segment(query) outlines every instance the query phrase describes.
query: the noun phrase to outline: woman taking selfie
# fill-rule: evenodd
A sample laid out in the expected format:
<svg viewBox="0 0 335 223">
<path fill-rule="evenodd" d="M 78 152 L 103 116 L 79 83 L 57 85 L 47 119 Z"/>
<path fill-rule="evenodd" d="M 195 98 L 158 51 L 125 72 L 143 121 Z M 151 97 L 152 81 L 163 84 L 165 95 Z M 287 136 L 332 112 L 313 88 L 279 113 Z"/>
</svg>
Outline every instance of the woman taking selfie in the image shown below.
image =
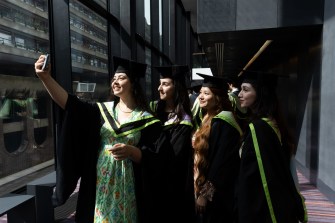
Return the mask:
<svg viewBox="0 0 335 223">
<path fill-rule="evenodd" d="M 50 66 L 44 71 L 42 67 L 45 58 L 42 54 L 35 64 L 35 71 L 52 98 L 65 112 L 65 118 L 62 128 L 62 133 L 57 151 L 57 179 L 55 197 L 55 205 L 61 205 L 66 201 L 75 188 L 79 178 L 81 179 L 76 212 L 76 223 L 87 223 L 98 222 L 102 223 L 115 222 L 157 222 L 158 205 L 153 202 L 157 195 L 157 191 L 160 186 L 155 181 L 157 163 L 155 141 L 159 136 L 161 131 L 161 123 L 150 113 L 139 83 L 140 78 L 144 77 L 147 65 L 116 57 L 113 58 L 115 73 L 111 81 L 111 87 L 115 100 L 103 103 L 90 103 L 81 101 L 75 96 L 67 93 L 50 75 Z"/>
</svg>

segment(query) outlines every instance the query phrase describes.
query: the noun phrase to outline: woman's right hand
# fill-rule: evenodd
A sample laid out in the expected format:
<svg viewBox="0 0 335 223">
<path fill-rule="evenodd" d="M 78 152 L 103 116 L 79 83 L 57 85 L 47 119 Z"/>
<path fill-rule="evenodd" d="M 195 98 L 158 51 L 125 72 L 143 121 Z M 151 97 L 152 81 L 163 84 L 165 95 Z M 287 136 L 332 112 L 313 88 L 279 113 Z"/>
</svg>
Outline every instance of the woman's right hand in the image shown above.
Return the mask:
<svg viewBox="0 0 335 223">
<path fill-rule="evenodd" d="M 42 67 L 46 57 L 45 55 L 40 55 L 40 56 L 36 62 L 35 63 L 35 72 L 38 77 L 42 80 L 43 80 L 48 77 L 50 76 L 50 72 L 51 68 L 50 63 L 45 70 L 42 70 Z"/>
<path fill-rule="evenodd" d="M 50 72 L 51 72 L 51 64 L 47 64 L 49 65 L 43 70 L 42 69 L 46 56 L 45 55 L 41 55 L 34 65 L 35 67 L 35 72 L 36 74 L 43 83 L 43 84 L 51 97 L 62 109 L 66 109 L 65 108 L 68 98 L 68 94 L 66 90 L 53 79 Z"/>
</svg>

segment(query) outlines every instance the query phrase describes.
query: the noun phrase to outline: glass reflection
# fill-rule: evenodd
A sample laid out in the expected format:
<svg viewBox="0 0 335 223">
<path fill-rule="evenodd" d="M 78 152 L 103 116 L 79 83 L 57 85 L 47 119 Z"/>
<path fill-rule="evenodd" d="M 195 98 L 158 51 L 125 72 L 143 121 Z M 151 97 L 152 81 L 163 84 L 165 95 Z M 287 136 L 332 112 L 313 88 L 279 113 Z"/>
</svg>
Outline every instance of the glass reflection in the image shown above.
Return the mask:
<svg viewBox="0 0 335 223">
<path fill-rule="evenodd" d="M 40 82 L 35 76 L 33 68 L 34 63 L 41 53 L 49 53 L 48 0 L 22 0 L 18 1 L 8 0 L 2 0 L 0 3 L 0 114 L 0 179 L 10 175 L 27 169 L 42 163 L 52 161 L 54 157 L 53 137 L 51 113 L 51 101 Z"/>
<path fill-rule="evenodd" d="M 163 41 L 162 37 L 163 29 L 163 23 L 162 25 L 163 18 L 162 9 L 163 11 L 162 6 L 162 0 L 159 0 L 159 49 L 162 50 L 163 50 Z"/>
<path fill-rule="evenodd" d="M 107 9 L 107 0 L 95 0 L 93 1 L 97 3 L 105 9 Z"/>
<path fill-rule="evenodd" d="M 151 61 L 152 57 L 150 48 L 146 47 L 145 48 L 145 62 L 148 66 L 147 67 L 145 79 L 145 82 L 146 86 L 151 86 L 152 81 L 151 76 Z M 147 92 L 145 92 L 147 96 L 151 97 L 152 94 L 151 89 L 150 87 L 146 87 L 145 90 Z"/>
<path fill-rule="evenodd" d="M 75 94 L 83 100 L 92 101 L 96 101 L 106 99 L 108 96 L 108 84 L 109 80 L 108 69 L 108 55 L 107 32 L 107 21 L 77 1 L 71 0 L 70 3 L 70 18 L 71 42 L 72 75 L 74 95 Z"/>
<path fill-rule="evenodd" d="M 145 8 L 144 6 L 145 14 L 144 12 L 145 18 L 145 39 L 150 42 L 151 42 L 151 9 L 150 0 L 144 0 L 144 4 Z"/>
</svg>

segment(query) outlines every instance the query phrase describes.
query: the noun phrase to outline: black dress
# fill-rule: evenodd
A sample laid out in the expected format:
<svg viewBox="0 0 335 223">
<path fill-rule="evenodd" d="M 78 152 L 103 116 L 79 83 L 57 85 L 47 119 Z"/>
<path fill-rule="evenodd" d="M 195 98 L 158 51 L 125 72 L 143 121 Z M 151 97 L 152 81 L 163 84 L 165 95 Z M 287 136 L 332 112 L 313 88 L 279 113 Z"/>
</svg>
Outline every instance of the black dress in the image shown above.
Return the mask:
<svg viewBox="0 0 335 223">
<path fill-rule="evenodd" d="M 306 222 L 307 216 L 302 198 L 295 185 L 290 172 L 289 163 L 289 158 L 281 144 L 280 138 L 280 134 L 277 127 L 272 122 L 267 119 L 259 119 L 251 123 L 245 135 L 244 143 L 241 148 L 241 164 L 239 177 L 238 194 L 238 223 L 270 223 L 274 222 L 283 223 L 299 223 L 298 219 L 302 222 Z"/>
<path fill-rule="evenodd" d="M 57 179 L 55 192 L 53 196 L 53 201 L 55 206 L 64 204 L 76 187 L 78 179 L 81 178 L 76 211 L 76 223 L 92 223 L 94 215 L 96 180 L 96 174 L 97 154 L 100 143 L 100 129 L 103 123 L 103 120 L 97 104 L 91 104 L 82 102 L 72 95 L 69 95 L 65 111 L 65 118 L 62 127 L 62 131 L 56 153 L 56 175 Z M 161 132 L 161 123 L 153 117 L 151 119 L 141 120 L 133 125 L 141 126 L 141 137 L 137 147 L 142 150 L 142 159 L 140 164 L 133 163 L 135 180 L 136 199 L 138 210 L 139 222 L 156 222 L 159 212 L 157 201 L 160 193 L 159 188 L 162 185 L 156 179 L 161 170 L 157 167 L 159 163 L 156 142 Z M 124 131 L 121 129 L 116 129 L 116 131 Z M 131 129 L 133 127 L 127 126 Z"/>
<path fill-rule="evenodd" d="M 191 117 L 185 114 L 182 120 L 177 120 L 175 115 L 167 112 L 162 112 L 156 115 L 163 124 L 163 131 L 160 140 L 166 141 L 160 143 L 160 146 L 165 148 L 160 148 L 160 159 L 162 162 L 162 168 L 165 176 L 163 178 L 165 185 L 165 203 L 164 205 L 165 213 L 160 220 L 159 223 L 168 222 L 180 223 L 189 222 L 194 222 L 194 209 L 193 170 L 193 151 L 191 143 L 191 136 L 193 127 Z M 157 110 L 157 101 L 151 103 L 151 108 L 155 113 Z"/>
<path fill-rule="evenodd" d="M 227 112 L 223 111 L 212 119 L 209 140 L 208 156 L 207 160 L 209 165 L 208 170 L 205 174 L 206 181 L 211 183 L 215 189 L 212 200 L 207 202 L 206 210 L 202 218 L 201 222 L 206 223 L 218 223 L 233 222 L 236 217 L 234 212 L 235 194 L 236 185 L 239 168 L 239 156 L 238 152 L 240 139 L 242 132 L 238 124 L 234 118 L 231 112 Z"/>
</svg>

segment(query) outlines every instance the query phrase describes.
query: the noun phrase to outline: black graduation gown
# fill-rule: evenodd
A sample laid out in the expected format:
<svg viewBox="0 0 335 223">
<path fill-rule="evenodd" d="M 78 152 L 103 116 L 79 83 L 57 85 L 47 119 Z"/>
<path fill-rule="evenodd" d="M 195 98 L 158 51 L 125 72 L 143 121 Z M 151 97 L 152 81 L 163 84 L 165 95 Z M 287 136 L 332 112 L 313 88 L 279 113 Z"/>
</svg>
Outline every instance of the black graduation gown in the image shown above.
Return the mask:
<svg viewBox="0 0 335 223">
<path fill-rule="evenodd" d="M 238 223 L 267 223 L 274 222 L 271 218 L 269 206 L 266 197 L 261 177 L 261 170 L 264 169 L 269 196 L 272 205 L 275 218 L 277 223 L 297 223 L 299 218 L 302 222 L 307 215 L 306 215 L 302 198 L 296 188 L 290 172 L 289 163 L 289 159 L 281 145 L 278 136 L 272 127 L 265 121 L 261 119 L 252 122 L 248 127 L 242 148 L 238 190 L 238 203 L 237 207 L 238 211 Z M 256 130 L 255 131 L 263 167 L 260 168 L 256 156 L 254 142 L 252 136 L 252 129 Z"/>
<path fill-rule="evenodd" d="M 191 143 L 191 137 L 193 129 L 192 121 L 190 117 L 185 115 L 184 120 L 176 122 L 173 119 L 177 117 L 169 117 L 169 112 L 162 112 L 157 115 L 163 124 L 163 131 L 159 140 L 160 142 L 160 157 L 162 173 L 163 174 L 162 179 L 164 186 L 163 191 L 164 197 L 161 198 L 164 200 L 162 207 L 161 217 L 158 222 L 162 223 L 169 222 L 179 223 L 190 222 L 194 222 L 195 213 L 194 204 L 193 170 L 193 149 Z M 152 110 L 156 113 L 159 105 L 158 101 L 152 101 L 150 105 Z"/>
<path fill-rule="evenodd" d="M 226 121 L 219 118 L 212 118 L 211 129 L 209 139 L 208 160 L 209 166 L 206 175 L 206 181 L 210 181 L 214 185 L 215 189 L 214 195 L 212 201 L 208 201 L 205 214 L 204 213 L 203 222 L 210 223 L 217 223 L 234 222 L 235 217 L 234 213 L 235 193 L 235 189 L 239 168 L 239 156 L 238 151 L 241 134 L 241 130 L 236 123 L 235 127 Z"/>
<path fill-rule="evenodd" d="M 53 201 L 55 206 L 64 204 L 76 187 L 78 179 L 81 178 L 76 211 L 76 223 L 92 223 L 94 215 L 95 196 L 96 184 L 96 174 L 97 154 L 100 143 L 100 129 L 103 123 L 99 109 L 97 105 L 82 102 L 75 96 L 69 95 L 65 111 L 66 111 L 61 133 L 59 144 L 57 145 L 56 158 L 57 165 L 56 174 L 56 189 L 53 195 Z M 159 162 L 155 144 L 161 132 L 161 123 L 158 121 L 153 124 L 147 126 L 141 130 L 141 138 L 137 147 L 142 150 L 142 160 L 140 164 L 133 163 L 134 169 L 136 193 L 136 197 L 139 215 L 139 222 L 155 222 L 154 218 L 157 217 L 155 213 L 156 204 L 155 199 L 159 191 L 160 182 L 154 181 L 160 171 L 157 167 Z"/>
<path fill-rule="evenodd" d="M 192 126 L 190 122 L 187 124 L 172 124 L 168 126 L 164 126 L 164 134 L 166 134 L 167 140 L 169 143 L 166 154 L 167 159 L 165 169 L 167 173 L 166 177 L 167 195 L 166 203 L 167 212 L 165 218 L 160 222 L 173 222 L 175 223 L 194 222 L 194 199 L 193 176 L 193 151 L 191 143 Z"/>
</svg>

